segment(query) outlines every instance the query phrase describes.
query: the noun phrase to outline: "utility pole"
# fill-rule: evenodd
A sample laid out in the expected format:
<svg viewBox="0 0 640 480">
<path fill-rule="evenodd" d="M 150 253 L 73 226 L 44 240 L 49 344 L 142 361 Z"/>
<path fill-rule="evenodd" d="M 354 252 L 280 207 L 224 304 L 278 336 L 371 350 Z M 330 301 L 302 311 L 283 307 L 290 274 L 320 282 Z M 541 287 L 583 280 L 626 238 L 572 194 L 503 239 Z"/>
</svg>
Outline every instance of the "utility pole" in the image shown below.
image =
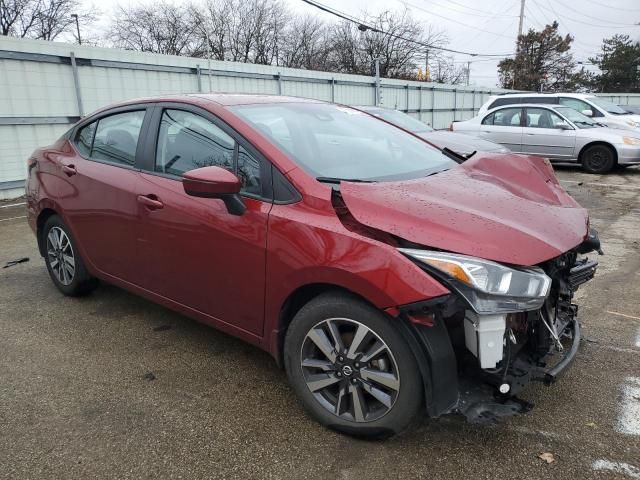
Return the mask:
<svg viewBox="0 0 640 480">
<path fill-rule="evenodd" d="M 430 81 L 429 74 L 429 50 L 427 47 L 426 51 L 425 66 L 425 79 L 426 81 Z"/>
<path fill-rule="evenodd" d="M 520 13 L 519 18 L 519 22 L 518 37 L 522 35 L 523 31 L 524 10 L 525 8 L 525 0 L 521 0 Z"/>
<path fill-rule="evenodd" d="M 525 0 L 521 0 L 519 20 L 518 35 L 516 43 L 516 57 L 518 53 L 518 41 L 520 37 L 523 33 L 523 22 L 524 18 Z M 514 70 L 512 78 L 512 90 L 515 84 L 516 70 L 516 66 L 514 64 Z"/>
<path fill-rule="evenodd" d="M 78 14 L 71 14 L 70 16 L 75 19 L 76 26 L 77 30 L 78 44 L 81 45 L 81 39 L 79 25 L 79 21 Z"/>
<path fill-rule="evenodd" d="M 470 82 L 470 68 L 471 62 L 469 61 L 467 62 L 466 77 L 466 86 L 469 86 Z"/>
<path fill-rule="evenodd" d="M 375 60 L 375 106 L 380 106 L 382 98 L 381 97 L 380 73 L 379 63 L 381 58 L 377 57 L 373 60 Z"/>
</svg>

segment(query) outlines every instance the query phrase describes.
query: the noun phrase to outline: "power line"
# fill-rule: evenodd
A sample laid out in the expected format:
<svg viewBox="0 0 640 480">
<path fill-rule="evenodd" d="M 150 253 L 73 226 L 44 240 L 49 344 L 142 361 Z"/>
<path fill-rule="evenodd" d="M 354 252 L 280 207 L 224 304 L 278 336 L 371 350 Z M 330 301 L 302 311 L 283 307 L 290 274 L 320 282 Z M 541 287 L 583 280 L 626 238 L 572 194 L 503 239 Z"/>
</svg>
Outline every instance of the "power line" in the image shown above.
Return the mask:
<svg viewBox="0 0 640 480">
<path fill-rule="evenodd" d="M 512 38 L 511 36 L 503 35 L 487 30 L 482 29 L 473 25 L 461 22 L 442 15 L 438 14 L 426 9 L 410 3 L 405 0 L 397 0 L 406 5 L 426 13 L 433 16 L 438 17 L 465 27 L 470 28 L 484 32 L 492 35 L 499 36 L 507 38 Z"/>
<path fill-rule="evenodd" d="M 469 16 L 491 18 L 514 18 L 517 16 L 511 15 L 506 15 L 506 11 L 504 12 L 497 12 L 488 16 L 487 9 L 483 10 L 479 10 L 448 0 L 447 2 L 465 9 L 468 9 L 469 11 L 460 10 L 451 6 L 441 4 L 435 2 L 432 0 L 429 3 L 437 7 L 444 8 L 456 13 Z"/>
<path fill-rule="evenodd" d="M 564 19 L 569 22 L 581 24 L 598 28 L 615 29 L 628 29 L 629 27 L 640 26 L 637 24 L 626 24 L 623 26 L 610 25 L 606 25 L 596 24 L 575 19 L 569 16 Z M 538 8 L 552 12 L 560 21 L 560 16 L 553 7 L 549 0 L 548 3 L 551 8 L 550 10 L 548 8 L 538 4 Z"/>
<path fill-rule="evenodd" d="M 370 30 L 374 32 L 383 34 L 388 36 L 420 45 L 429 49 L 438 50 L 472 56 L 475 57 L 502 57 L 511 56 L 514 54 L 484 54 L 473 52 L 469 52 L 441 47 L 433 45 L 420 41 L 399 35 L 390 33 L 382 30 L 344 12 L 339 11 L 314 0 L 302 0 L 302 1 L 323 11 L 358 25 L 358 28 L 362 31 Z"/>
<path fill-rule="evenodd" d="M 605 4 L 591 0 L 586 0 L 589 2 L 596 5 L 610 9 L 615 10 L 631 12 L 640 12 L 640 9 L 631 9 L 619 7 L 615 7 L 609 4 Z"/>
<path fill-rule="evenodd" d="M 475 40 L 482 32 L 478 31 L 471 37 L 467 38 L 465 42 L 461 46 L 466 48 L 466 47 L 475 41 Z M 487 25 L 493 21 L 497 17 L 497 13 L 479 26 L 483 27 Z M 512 28 L 512 24 L 510 21 L 506 28 L 501 31 L 500 34 L 505 34 L 508 30 Z M 505 13 L 509 12 L 516 4 L 512 4 L 503 12 Z M 510 14 L 509 18 L 514 18 L 517 16 L 511 16 Z"/>
<path fill-rule="evenodd" d="M 572 10 L 573 15 L 574 14 L 578 14 L 584 17 L 589 19 L 601 21 L 604 20 L 608 23 L 612 25 L 634 26 L 638 26 L 638 24 L 619 22 L 608 20 L 602 18 L 594 17 L 582 12 L 574 11 L 569 7 L 558 0 L 556 0 L 558 4 L 562 6 L 567 9 Z"/>
</svg>

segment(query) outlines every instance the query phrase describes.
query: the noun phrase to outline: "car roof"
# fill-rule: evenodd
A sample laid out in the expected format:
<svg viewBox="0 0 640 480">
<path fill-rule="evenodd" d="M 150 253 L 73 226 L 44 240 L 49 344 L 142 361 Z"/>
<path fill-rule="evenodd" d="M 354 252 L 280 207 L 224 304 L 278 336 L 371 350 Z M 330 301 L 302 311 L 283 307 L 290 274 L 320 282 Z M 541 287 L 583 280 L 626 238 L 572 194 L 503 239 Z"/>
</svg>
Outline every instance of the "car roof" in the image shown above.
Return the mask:
<svg viewBox="0 0 640 480">
<path fill-rule="evenodd" d="M 215 93 L 196 93 L 192 94 L 181 94 L 144 97 L 127 100 L 108 107 L 132 105 L 141 103 L 160 102 L 173 102 L 196 103 L 203 100 L 215 103 L 221 106 L 229 106 L 253 104 L 292 103 L 327 103 L 318 100 L 300 97 L 277 95 L 250 94 Z"/>
<path fill-rule="evenodd" d="M 532 107 L 532 108 L 543 107 L 554 109 L 560 107 L 570 108 L 563 105 L 552 104 L 538 103 L 515 103 L 513 104 L 501 105 L 490 109 L 491 112 L 495 110 L 511 108 L 515 108 Z"/>
<path fill-rule="evenodd" d="M 596 96 L 592 94 L 577 93 L 561 92 L 547 93 L 525 92 L 521 92 L 517 93 L 505 93 L 492 96 L 496 98 L 513 97 L 547 97 L 554 98 L 559 96 L 563 96 L 577 98 L 586 98 Z"/>
</svg>

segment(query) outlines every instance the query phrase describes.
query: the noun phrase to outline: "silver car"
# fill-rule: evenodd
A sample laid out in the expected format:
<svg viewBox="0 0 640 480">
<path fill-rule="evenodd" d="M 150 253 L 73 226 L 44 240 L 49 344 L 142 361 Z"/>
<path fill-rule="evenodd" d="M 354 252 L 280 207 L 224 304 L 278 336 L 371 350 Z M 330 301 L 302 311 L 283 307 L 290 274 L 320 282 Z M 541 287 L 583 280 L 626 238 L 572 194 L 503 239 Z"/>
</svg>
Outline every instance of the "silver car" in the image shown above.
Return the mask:
<svg viewBox="0 0 640 480">
<path fill-rule="evenodd" d="M 585 170 L 592 173 L 606 173 L 617 165 L 629 165 L 640 164 L 640 133 L 633 131 L 605 127 L 572 108 L 564 106 L 537 104 L 520 104 L 494 108 L 466 121 L 454 122 L 451 126 L 452 130 L 504 145 L 513 152 L 545 157 L 552 161 L 563 162 L 580 163 Z"/>
<path fill-rule="evenodd" d="M 355 108 L 382 119 L 397 126 L 413 133 L 428 141 L 440 149 L 447 148 L 461 155 L 466 157 L 477 151 L 505 153 L 509 152 L 509 149 L 496 143 L 444 130 L 436 130 L 413 117 L 405 113 L 390 108 L 371 106 L 356 106 Z"/>
</svg>

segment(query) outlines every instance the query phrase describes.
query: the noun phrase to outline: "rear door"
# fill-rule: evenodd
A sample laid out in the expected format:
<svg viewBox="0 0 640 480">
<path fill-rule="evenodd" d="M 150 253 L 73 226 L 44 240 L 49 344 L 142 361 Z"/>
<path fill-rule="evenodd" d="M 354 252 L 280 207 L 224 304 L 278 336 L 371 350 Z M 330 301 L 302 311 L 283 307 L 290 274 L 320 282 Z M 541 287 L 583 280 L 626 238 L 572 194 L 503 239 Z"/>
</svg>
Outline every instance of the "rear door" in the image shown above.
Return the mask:
<svg viewBox="0 0 640 480">
<path fill-rule="evenodd" d="M 521 125 L 522 111 L 522 107 L 507 107 L 495 111 L 487 115 L 482 119 L 479 131 L 480 138 L 504 145 L 512 151 L 516 153 L 521 152 L 522 144 L 522 137 L 523 129 Z"/>
<path fill-rule="evenodd" d="M 225 323 L 257 335 L 262 335 L 264 307 L 267 225 L 271 205 L 271 165 L 237 134 L 210 113 L 185 105 L 162 104 L 156 107 L 145 154 L 144 165 L 137 194 L 143 201 L 138 204 L 138 244 L 139 260 L 142 265 L 136 278 L 137 284 L 154 293 L 196 310 Z M 234 171 L 242 181 L 241 195 L 247 209 L 241 216 L 230 214 L 222 200 L 191 197 L 186 194 L 181 181 L 183 172 L 206 166 L 219 166 Z"/>
<path fill-rule="evenodd" d="M 62 176 L 65 180 L 58 199 L 62 207 L 65 219 L 80 245 L 83 255 L 91 265 L 102 273 L 129 281 L 136 266 L 136 245 L 135 234 L 138 217 L 136 185 L 138 174 L 135 163 L 141 147 L 144 127 L 150 115 L 150 110 L 146 104 L 116 109 L 106 112 L 96 119 L 91 119 L 78 127 L 70 138 L 75 150 L 73 157 L 62 159 Z"/>
<path fill-rule="evenodd" d="M 575 152 L 576 132 L 573 126 L 571 126 L 561 117 L 551 110 L 540 107 L 525 107 L 525 125 L 523 132 L 522 149 L 524 153 L 530 154 L 556 160 L 571 160 L 576 158 Z M 567 130 L 559 128 L 560 125 L 565 125 L 569 127 Z"/>
</svg>

